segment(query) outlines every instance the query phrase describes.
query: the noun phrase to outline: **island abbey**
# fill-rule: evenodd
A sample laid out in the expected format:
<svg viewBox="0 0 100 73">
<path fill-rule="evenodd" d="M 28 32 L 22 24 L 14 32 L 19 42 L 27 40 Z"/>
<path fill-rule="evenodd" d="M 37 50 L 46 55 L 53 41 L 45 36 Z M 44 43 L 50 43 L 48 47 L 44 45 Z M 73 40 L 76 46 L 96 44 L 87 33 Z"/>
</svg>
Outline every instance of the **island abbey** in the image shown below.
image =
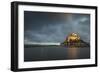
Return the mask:
<svg viewBox="0 0 100 73">
<path fill-rule="evenodd" d="M 76 46 L 80 47 L 85 46 L 89 46 L 89 43 L 85 42 L 86 41 L 83 41 L 79 35 L 79 34 L 76 33 L 72 33 L 70 34 L 66 37 L 65 41 L 61 43 L 61 45 L 66 46 Z"/>
</svg>

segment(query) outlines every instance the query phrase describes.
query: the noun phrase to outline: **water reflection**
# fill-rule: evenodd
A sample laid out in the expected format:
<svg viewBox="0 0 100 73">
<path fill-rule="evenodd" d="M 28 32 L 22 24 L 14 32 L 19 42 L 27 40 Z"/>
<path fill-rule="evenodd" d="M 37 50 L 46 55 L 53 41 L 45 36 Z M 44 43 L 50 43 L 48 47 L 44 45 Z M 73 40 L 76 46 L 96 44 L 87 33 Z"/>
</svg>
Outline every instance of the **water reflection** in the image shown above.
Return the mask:
<svg viewBox="0 0 100 73">
<path fill-rule="evenodd" d="M 79 47 L 75 46 L 70 46 L 66 47 L 68 48 L 67 52 L 69 60 L 70 59 L 74 59 L 78 58 L 79 51 Z"/>
<path fill-rule="evenodd" d="M 64 45 L 58 46 L 25 46 L 24 53 L 24 60 L 25 62 L 32 61 L 39 61 L 54 60 L 67 60 L 74 59 L 72 60 L 77 59 L 89 59 L 90 57 L 90 47 L 88 46 L 79 46 L 80 44 L 76 46 L 76 44 L 69 44 L 66 46 L 62 46 Z"/>
</svg>

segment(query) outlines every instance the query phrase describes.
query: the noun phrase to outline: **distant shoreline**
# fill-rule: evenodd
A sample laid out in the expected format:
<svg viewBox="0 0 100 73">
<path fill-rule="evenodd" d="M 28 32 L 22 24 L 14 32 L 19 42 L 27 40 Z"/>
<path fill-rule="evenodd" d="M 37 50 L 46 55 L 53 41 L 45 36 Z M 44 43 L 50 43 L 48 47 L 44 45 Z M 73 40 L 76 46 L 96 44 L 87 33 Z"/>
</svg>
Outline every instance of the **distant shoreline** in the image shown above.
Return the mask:
<svg viewBox="0 0 100 73">
<path fill-rule="evenodd" d="M 29 42 L 31 43 L 26 43 L 23 45 L 61 45 L 61 43 L 39 43 L 31 42 L 33 43 Z"/>
</svg>

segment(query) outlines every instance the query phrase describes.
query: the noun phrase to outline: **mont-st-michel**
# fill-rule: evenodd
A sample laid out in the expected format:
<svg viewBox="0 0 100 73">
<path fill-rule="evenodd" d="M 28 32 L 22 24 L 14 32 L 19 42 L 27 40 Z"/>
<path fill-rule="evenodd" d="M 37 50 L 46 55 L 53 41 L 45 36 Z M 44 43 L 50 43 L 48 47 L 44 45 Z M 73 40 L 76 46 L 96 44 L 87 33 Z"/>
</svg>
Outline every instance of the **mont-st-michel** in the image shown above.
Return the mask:
<svg viewBox="0 0 100 73">
<path fill-rule="evenodd" d="M 61 45 L 68 46 L 77 46 L 78 47 L 89 46 L 89 44 L 80 38 L 82 37 L 78 36 L 80 35 L 76 33 L 72 33 L 70 34 L 66 37 L 65 41 L 61 43 Z"/>
</svg>

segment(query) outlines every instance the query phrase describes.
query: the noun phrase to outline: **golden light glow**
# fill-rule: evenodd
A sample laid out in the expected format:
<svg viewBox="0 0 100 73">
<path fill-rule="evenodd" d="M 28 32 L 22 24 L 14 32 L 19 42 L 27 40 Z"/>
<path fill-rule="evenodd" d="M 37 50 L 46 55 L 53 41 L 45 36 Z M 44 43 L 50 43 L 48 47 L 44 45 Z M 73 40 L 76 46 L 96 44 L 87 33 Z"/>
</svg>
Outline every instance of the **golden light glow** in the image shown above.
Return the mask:
<svg viewBox="0 0 100 73">
<path fill-rule="evenodd" d="M 79 35 L 75 33 L 71 33 L 67 38 L 66 41 L 69 42 L 76 42 L 80 41 L 80 39 Z"/>
<path fill-rule="evenodd" d="M 69 48 L 68 46 L 68 52 L 67 50 L 68 56 L 68 58 L 72 59 L 76 59 L 78 56 L 77 57 L 79 48 L 74 46 L 70 46 Z"/>
</svg>

